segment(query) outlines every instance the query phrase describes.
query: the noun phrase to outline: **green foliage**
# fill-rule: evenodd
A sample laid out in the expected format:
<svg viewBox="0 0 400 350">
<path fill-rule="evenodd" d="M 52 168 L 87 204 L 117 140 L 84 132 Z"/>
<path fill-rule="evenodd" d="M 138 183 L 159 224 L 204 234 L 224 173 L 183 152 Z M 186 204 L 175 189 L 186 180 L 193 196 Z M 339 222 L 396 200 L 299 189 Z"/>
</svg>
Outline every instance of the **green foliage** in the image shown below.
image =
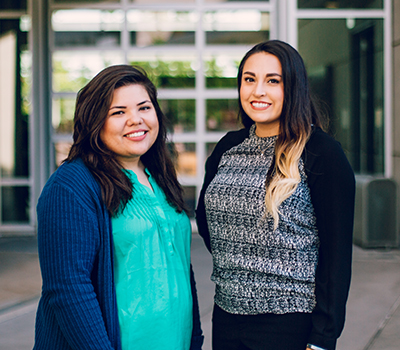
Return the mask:
<svg viewBox="0 0 400 350">
<path fill-rule="evenodd" d="M 160 103 L 161 108 L 168 120 L 170 124 L 170 128 L 169 128 L 171 132 L 190 132 L 195 131 L 195 100 L 191 99 L 186 100 L 161 100 Z"/>
<path fill-rule="evenodd" d="M 135 61 L 130 63 L 133 65 L 140 66 L 147 72 L 150 78 L 157 88 L 195 88 L 195 72 L 190 61 L 166 61 L 158 60 L 156 61 Z"/>
<path fill-rule="evenodd" d="M 56 91 L 61 91 L 65 92 L 67 91 L 74 92 L 78 91 L 89 82 L 93 74 L 91 70 L 87 66 L 82 66 L 80 70 L 75 72 L 71 72 L 64 67 L 62 61 L 54 61 L 53 64 L 53 89 Z"/>
</svg>

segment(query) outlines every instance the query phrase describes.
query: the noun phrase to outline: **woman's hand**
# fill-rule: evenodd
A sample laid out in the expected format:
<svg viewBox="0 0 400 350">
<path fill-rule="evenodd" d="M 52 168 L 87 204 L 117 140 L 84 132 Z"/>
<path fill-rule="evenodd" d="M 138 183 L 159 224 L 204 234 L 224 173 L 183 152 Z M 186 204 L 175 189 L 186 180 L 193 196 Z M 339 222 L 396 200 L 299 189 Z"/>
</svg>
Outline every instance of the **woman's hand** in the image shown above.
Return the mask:
<svg viewBox="0 0 400 350">
<path fill-rule="evenodd" d="M 310 344 L 307 344 L 306 350 L 326 350 L 326 349 Z"/>
</svg>

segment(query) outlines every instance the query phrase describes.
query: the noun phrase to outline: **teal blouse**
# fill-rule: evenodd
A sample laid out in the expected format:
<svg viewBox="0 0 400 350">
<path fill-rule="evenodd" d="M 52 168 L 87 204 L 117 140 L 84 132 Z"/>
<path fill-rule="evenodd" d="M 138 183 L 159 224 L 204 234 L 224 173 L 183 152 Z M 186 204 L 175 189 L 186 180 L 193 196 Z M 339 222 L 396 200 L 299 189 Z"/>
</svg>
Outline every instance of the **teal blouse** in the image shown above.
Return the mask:
<svg viewBox="0 0 400 350">
<path fill-rule="evenodd" d="M 189 219 L 185 213 L 177 213 L 173 207 L 169 204 L 163 192 L 149 173 L 149 181 L 153 190 L 141 184 L 133 171 L 125 171 L 133 184 L 133 197 L 119 216 L 112 219 L 112 226 L 115 255 L 115 277 L 116 291 L 122 346 L 123 350 L 133 349 L 144 350 L 154 349 L 173 350 L 189 350 L 192 331 L 192 298 L 190 284 L 190 259 L 191 227 Z"/>
</svg>

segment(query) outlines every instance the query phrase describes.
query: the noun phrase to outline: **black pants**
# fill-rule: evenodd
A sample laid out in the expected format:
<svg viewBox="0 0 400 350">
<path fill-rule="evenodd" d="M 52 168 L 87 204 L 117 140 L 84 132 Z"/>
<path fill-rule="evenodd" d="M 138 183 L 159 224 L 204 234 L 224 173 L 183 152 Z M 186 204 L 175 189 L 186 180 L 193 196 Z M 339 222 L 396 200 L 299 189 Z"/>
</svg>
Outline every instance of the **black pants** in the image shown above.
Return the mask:
<svg viewBox="0 0 400 350">
<path fill-rule="evenodd" d="M 214 304 L 212 334 L 212 340 L 213 350 L 305 350 L 307 342 L 311 329 L 311 314 L 306 313 L 274 314 L 244 315 L 238 315 L 227 313 L 218 306 Z"/>
</svg>

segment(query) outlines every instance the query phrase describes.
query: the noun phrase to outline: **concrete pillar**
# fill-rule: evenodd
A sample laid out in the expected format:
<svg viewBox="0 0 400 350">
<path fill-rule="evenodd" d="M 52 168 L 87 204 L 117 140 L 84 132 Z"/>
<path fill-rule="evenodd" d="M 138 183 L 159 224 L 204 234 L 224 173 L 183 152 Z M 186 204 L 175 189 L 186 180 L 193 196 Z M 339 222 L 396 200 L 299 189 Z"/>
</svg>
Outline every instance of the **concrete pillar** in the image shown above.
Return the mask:
<svg viewBox="0 0 400 350">
<path fill-rule="evenodd" d="M 393 133 L 392 137 L 393 141 L 393 177 L 399 185 L 400 183 L 400 0 L 393 0 L 393 16 L 392 20 L 393 26 L 393 74 L 393 113 Z M 397 220 L 400 225 L 400 199 L 398 195 L 398 206 Z"/>
</svg>

